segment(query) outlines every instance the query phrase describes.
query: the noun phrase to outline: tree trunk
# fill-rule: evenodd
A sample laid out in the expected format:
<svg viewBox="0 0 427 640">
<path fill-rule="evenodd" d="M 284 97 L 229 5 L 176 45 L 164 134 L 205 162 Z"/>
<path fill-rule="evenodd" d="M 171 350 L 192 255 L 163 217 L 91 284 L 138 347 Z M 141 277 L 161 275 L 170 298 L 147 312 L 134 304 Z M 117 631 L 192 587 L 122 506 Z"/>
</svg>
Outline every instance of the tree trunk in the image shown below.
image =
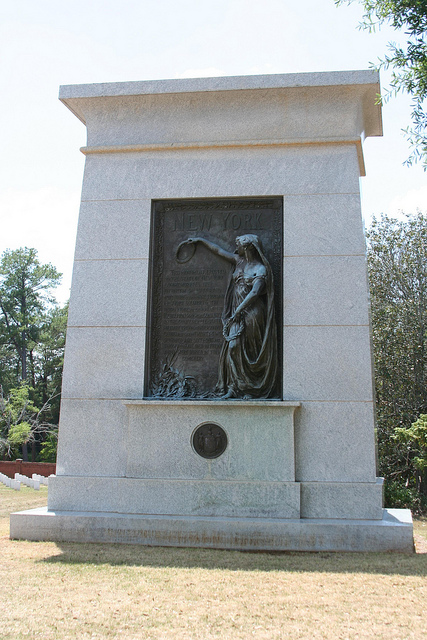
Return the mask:
<svg viewBox="0 0 427 640">
<path fill-rule="evenodd" d="M 28 452 L 27 443 L 23 443 L 22 446 L 22 458 L 24 462 L 28 462 Z"/>
<path fill-rule="evenodd" d="M 28 357 L 30 364 L 30 365 L 31 386 L 32 386 L 34 390 L 36 386 L 35 373 L 35 368 L 33 350 L 29 350 Z"/>
<path fill-rule="evenodd" d="M 419 487 L 418 489 L 420 494 L 427 497 L 427 471 L 425 470 L 419 472 Z"/>
<path fill-rule="evenodd" d="M 27 358 L 26 337 L 26 333 L 24 330 L 22 333 L 22 354 L 21 358 L 22 372 L 22 381 L 26 383 L 27 377 Z"/>
</svg>

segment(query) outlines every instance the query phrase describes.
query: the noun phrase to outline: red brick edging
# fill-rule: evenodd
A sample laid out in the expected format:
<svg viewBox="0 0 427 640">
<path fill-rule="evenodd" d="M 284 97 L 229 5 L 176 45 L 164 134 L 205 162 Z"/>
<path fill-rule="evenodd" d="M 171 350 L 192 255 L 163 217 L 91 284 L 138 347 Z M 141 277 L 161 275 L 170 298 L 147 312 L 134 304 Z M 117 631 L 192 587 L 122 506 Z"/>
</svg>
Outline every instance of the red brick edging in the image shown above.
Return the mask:
<svg viewBox="0 0 427 640">
<path fill-rule="evenodd" d="M 31 478 L 33 473 L 47 477 L 52 474 L 56 474 L 56 463 L 47 463 L 25 462 L 21 459 L 18 459 L 14 461 L 0 461 L 0 472 L 11 478 L 14 478 L 16 472 Z"/>
</svg>

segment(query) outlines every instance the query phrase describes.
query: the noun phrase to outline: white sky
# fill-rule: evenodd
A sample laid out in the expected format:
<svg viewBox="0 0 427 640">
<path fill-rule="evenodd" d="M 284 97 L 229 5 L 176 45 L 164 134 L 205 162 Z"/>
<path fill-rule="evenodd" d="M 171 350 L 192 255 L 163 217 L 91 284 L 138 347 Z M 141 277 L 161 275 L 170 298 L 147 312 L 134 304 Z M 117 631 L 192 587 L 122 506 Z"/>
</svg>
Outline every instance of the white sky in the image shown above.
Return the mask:
<svg viewBox="0 0 427 640">
<path fill-rule="evenodd" d="M 85 127 L 57 99 L 59 85 L 220 75 L 236 75 L 365 69 L 385 53 L 387 41 L 399 41 L 399 35 L 387 27 L 373 35 L 356 29 L 363 13 L 358 3 L 337 8 L 331 0 L 106 0 L 0 0 L 1 169 L 0 174 L 0 252 L 22 246 L 36 247 L 43 262 L 51 262 L 65 275 L 57 298 L 64 303 L 69 292 L 84 159 L 78 148 L 85 145 Z M 402 164 L 409 154 L 409 147 L 400 130 L 409 124 L 410 99 L 401 96 L 383 107 L 384 138 L 368 138 L 364 146 L 367 176 L 361 179 L 363 213 L 367 224 L 372 216 L 383 212 L 396 216 L 401 210 L 410 213 L 418 209 L 427 211 L 427 175 L 420 166 L 406 168 Z M 387 86 L 388 76 L 382 73 L 382 87 Z"/>
</svg>

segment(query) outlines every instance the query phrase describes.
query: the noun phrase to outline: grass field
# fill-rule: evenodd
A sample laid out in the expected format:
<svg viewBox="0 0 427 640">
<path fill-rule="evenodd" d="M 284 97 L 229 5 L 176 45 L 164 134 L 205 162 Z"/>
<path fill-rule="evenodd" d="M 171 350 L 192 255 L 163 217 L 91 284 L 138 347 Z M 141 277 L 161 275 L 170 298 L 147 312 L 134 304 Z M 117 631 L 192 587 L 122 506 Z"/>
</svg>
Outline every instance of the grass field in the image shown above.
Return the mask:
<svg viewBox="0 0 427 640">
<path fill-rule="evenodd" d="M 176 640 L 245 639 L 386 639 L 427 638 L 427 519 L 415 521 L 418 554 L 247 553 L 212 550 L 157 548 L 139 546 L 10 541 L 8 537 L 9 512 L 46 505 L 46 487 L 37 492 L 25 487 L 18 493 L 0 485 L 0 640 L 41 639 L 45 640 L 86 639 L 172 639 Z"/>
</svg>

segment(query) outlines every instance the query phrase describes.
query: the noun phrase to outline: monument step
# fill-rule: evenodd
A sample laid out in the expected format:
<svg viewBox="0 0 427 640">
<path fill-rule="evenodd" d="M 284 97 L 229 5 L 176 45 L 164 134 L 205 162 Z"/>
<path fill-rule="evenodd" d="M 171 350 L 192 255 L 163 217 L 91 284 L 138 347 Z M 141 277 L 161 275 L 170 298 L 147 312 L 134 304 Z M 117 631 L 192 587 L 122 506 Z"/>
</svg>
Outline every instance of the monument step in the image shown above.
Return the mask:
<svg viewBox="0 0 427 640">
<path fill-rule="evenodd" d="M 275 519 L 259 518 L 220 518 L 155 516 L 86 512 L 48 511 L 46 507 L 10 514 L 10 535 L 11 539 L 45 540 L 90 543 L 119 543 L 158 546 L 194 547 L 229 549 L 245 551 L 309 551 L 388 552 L 392 551 L 410 553 L 414 551 L 411 514 L 409 510 L 384 510 L 382 520 Z"/>
</svg>

